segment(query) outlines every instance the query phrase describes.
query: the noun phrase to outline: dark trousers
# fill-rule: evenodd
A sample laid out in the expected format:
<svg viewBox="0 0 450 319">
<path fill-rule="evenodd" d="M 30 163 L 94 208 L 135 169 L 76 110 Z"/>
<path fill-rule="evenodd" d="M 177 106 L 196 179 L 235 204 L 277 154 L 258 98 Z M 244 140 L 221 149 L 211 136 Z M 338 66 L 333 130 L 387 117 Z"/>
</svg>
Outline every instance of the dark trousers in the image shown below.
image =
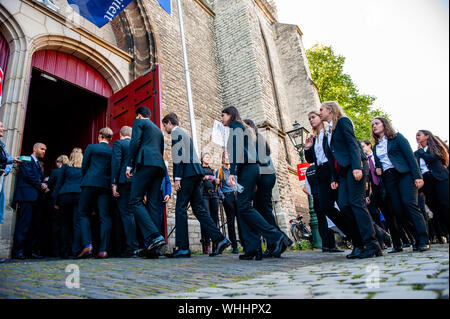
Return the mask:
<svg viewBox="0 0 450 319">
<path fill-rule="evenodd" d="M 373 215 L 378 214 L 376 215 L 380 216 L 379 209 L 383 213 L 392 239 L 393 246 L 397 248 L 402 247 L 401 238 L 402 227 L 399 223 L 395 214 L 393 210 L 391 201 L 385 189 L 381 184 L 377 185 L 372 184 L 372 192 L 371 201 L 369 209 L 373 211 Z M 382 227 L 380 217 L 379 226 Z M 377 223 L 377 219 L 374 218 L 375 223 Z"/>
<path fill-rule="evenodd" d="M 436 218 L 435 223 L 439 224 L 441 230 L 444 236 L 448 235 L 449 225 L 449 180 L 439 181 L 429 172 L 428 172 L 423 175 L 424 181 L 424 186 L 421 190 L 425 196 L 425 201 L 427 205 L 433 213 L 433 218 Z"/>
<path fill-rule="evenodd" d="M 194 215 L 198 220 L 206 233 L 213 242 L 220 241 L 225 238 L 218 228 L 209 214 L 204 202 L 200 185 L 201 184 L 202 176 L 198 175 L 198 176 L 189 177 L 181 179 L 181 189 L 177 193 L 175 216 L 176 227 L 175 231 L 176 235 L 176 246 L 181 250 L 189 250 L 188 223 L 188 214 L 187 216 L 188 204 L 190 204 Z"/>
<path fill-rule="evenodd" d="M 260 173 L 259 164 L 246 164 L 239 169 L 237 182 L 244 187 L 243 193 L 237 193 L 237 214 L 239 225 L 241 232 L 241 238 L 245 252 L 250 253 L 257 251 L 261 248 L 260 241 L 261 234 L 266 240 L 269 247 L 279 240 L 283 233 L 275 227 L 268 223 L 262 216 L 253 206 L 253 199 L 256 186 L 260 178 Z"/>
<path fill-rule="evenodd" d="M 219 225 L 219 218 L 218 214 L 219 206 L 219 199 L 217 195 L 217 193 L 211 194 L 212 195 L 203 193 L 203 198 L 204 204 L 209 214 L 217 226 Z M 211 242 L 211 238 L 208 235 L 203 226 L 201 226 L 201 242 L 206 244 Z"/>
<path fill-rule="evenodd" d="M 235 224 L 237 208 L 237 197 L 235 193 L 233 192 L 226 192 L 228 193 L 224 193 L 223 205 L 225 212 L 227 221 L 228 237 L 232 244 L 232 248 L 237 248 L 237 239 L 236 235 Z"/>
<path fill-rule="evenodd" d="M 363 161 L 363 178 L 359 181 L 355 181 L 351 167 L 341 168 L 339 179 L 338 198 L 338 206 L 343 210 L 351 211 L 356 221 L 364 246 L 375 247 L 379 245 L 375 236 L 375 231 L 373 226 L 373 222 L 366 206 L 366 185 L 369 169 L 367 161 Z"/>
<path fill-rule="evenodd" d="M 313 195 L 313 200 L 314 210 L 316 214 L 318 221 L 318 227 L 320 236 L 322 240 L 322 248 L 332 248 L 336 247 L 336 244 L 334 235 L 334 231 L 328 228 L 327 216 L 326 216 L 324 212 L 320 210 L 319 205 L 319 198 L 318 194 L 314 194 L 316 195 Z"/>
<path fill-rule="evenodd" d="M 273 213 L 272 192 L 276 182 L 276 174 L 261 174 L 260 178 L 257 184 L 257 189 L 254 196 L 254 207 L 263 217 L 269 224 L 277 228 L 279 228 Z"/>
<path fill-rule="evenodd" d="M 67 194 L 61 194 L 59 200 L 60 210 L 59 214 L 61 215 L 62 221 L 61 233 L 62 237 L 61 253 L 63 256 L 67 256 L 71 254 L 76 255 L 79 251 L 81 245 L 80 240 L 81 235 L 79 229 L 79 225 L 76 227 L 77 217 L 79 220 L 78 207 L 80 199 L 80 193 L 69 193 Z M 73 248 L 75 245 L 75 251 Z"/>
<path fill-rule="evenodd" d="M 131 183 L 124 183 L 118 185 L 117 190 L 120 195 L 116 200 L 116 204 L 121 220 L 121 224 L 125 235 L 126 249 L 127 252 L 131 253 L 135 251 L 139 248 L 136 232 L 136 224 L 134 215 L 129 209 L 128 205 L 130 200 L 131 188 Z"/>
<path fill-rule="evenodd" d="M 416 239 L 419 245 L 429 243 L 425 221 L 420 211 L 418 204 L 418 191 L 415 186 L 413 178 L 410 173 L 401 174 L 395 169 L 389 169 L 383 173 L 383 180 L 394 211 L 397 215 L 398 219 L 403 217 L 404 224 L 410 220 L 412 220 Z"/>
<path fill-rule="evenodd" d="M 63 214 L 60 206 L 60 209 L 51 208 L 51 256 L 58 257 L 62 255 L 64 247 L 63 238 L 63 227 L 64 219 Z"/>
<path fill-rule="evenodd" d="M 38 252 L 37 251 L 39 240 L 40 212 L 40 200 L 32 202 L 19 202 L 18 214 L 15 227 L 14 238 L 14 242 L 12 251 L 12 255 L 14 256 L 20 253 L 27 255 Z"/>
<path fill-rule="evenodd" d="M 363 245 L 361 237 L 355 219 L 351 210 L 339 206 L 340 210 L 337 210 L 334 204 L 337 203 L 338 191 L 331 189 L 331 171 L 329 166 L 327 163 L 317 167 L 316 172 L 319 183 L 318 188 L 319 192 L 315 201 L 318 207 L 316 211 L 318 218 L 320 214 L 325 215 L 350 239 L 356 247 L 362 247 Z M 322 216 L 322 224 L 324 225 Z M 321 227 L 324 231 L 324 226 Z"/>
<path fill-rule="evenodd" d="M 160 232 L 160 220 L 159 216 L 160 206 L 160 189 L 163 177 L 164 177 L 164 171 L 162 168 L 153 166 L 139 166 L 132 179 L 129 202 L 128 207 L 130 212 L 134 214 L 137 225 L 138 224 L 142 234 L 145 247 L 154 239 L 161 235 Z M 143 202 L 145 194 L 147 198 L 148 211 Z"/>
<path fill-rule="evenodd" d="M 83 187 L 80 196 L 79 206 L 80 216 L 81 238 L 83 248 L 92 244 L 91 224 L 88 215 L 97 208 L 100 221 L 100 235 L 99 252 L 105 252 L 109 246 L 111 230 L 112 225 L 111 224 L 110 211 L 109 213 L 111 198 L 111 191 L 107 189 L 95 187 Z"/>
</svg>

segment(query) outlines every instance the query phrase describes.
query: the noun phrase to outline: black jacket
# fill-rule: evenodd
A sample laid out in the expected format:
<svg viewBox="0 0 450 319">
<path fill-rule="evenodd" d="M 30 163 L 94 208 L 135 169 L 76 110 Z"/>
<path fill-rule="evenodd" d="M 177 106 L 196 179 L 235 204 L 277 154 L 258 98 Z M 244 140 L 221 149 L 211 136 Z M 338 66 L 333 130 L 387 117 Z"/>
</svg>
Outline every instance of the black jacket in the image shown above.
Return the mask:
<svg viewBox="0 0 450 319">
<path fill-rule="evenodd" d="M 82 169 L 73 167 L 67 165 L 63 165 L 60 169 L 61 173 L 61 177 L 59 178 L 55 187 L 54 195 L 53 196 L 54 204 L 58 204 L 58 197 L 64 194 L 75 193 L 81 193 L 81 185 L 83 177 L 82 174 Z"/>
<path fill-rule="evenodd" d="M 34 201 L 38 200 L 40 193 L 44 194 L 41 190 L 41 185 L 44 179 L 44 175 L 42 170 L 40 166 L 33 159 L 29 162 L 26 162 L 19 164 L 19 168 L 17 176 L 17 181 L 16 188 L 14 196 L 14 202 L 21 201 Z"/>
<path fill-rule="evenodd" d="M 422 179 L 422 175 L 420 171 L 418 163 L 414 155 L 410 145 L 406 138 L 402 134 L 398 133 L 396 137 L 392 139 L 388 139 L 387 149 L 389 159 L 395 168 L 399 173 L 406 173 L 411 172 L 413 179 Z M 376 145 L 373 150 L 373 155 L 374 153 L 377 168 L 382 168 L 382 165 L 378 156 L 376 152 Z"/>
<path fill-rule="evenodd" d="M 173 172 L 173 178 L 185 178 L 199 175 L 204 177 L 204 173 L 192 141 L 189 135 L 182 129 L 179 126 L 174 132 L 173 130 L 171 134 L 172 140 L 172 150 Z"/>
<path fill-rule="evenodd" d="M 363 165 L 362 161 L 367 159 L 360 144 L 357 140 L 354 133 L 353 125 L 350 119 L 346 117 L 341 117 L 338 121 L 335 129 L 332 133 L 330 148 L 333 156 L 339 165 L 343 168 L 351 167 L 352 170 L 358 169 L 363 170 Z"/>
<path fill-rule="evenodd" d="M 227 145 L 227 151 L 230 157 L 230 174 L 237 175 L 241 167 L 247 164 L 254 164 L 259 162 L 258 156 L 255 143 L 252 138 L 250 130 L 246 127 L 239 121 L 233 121 L 230 125 L 230 134 Z"/>
<path fill-rule="evenodd" d="M 112 149 L 107 143 L 91 144 L 86 148 L 82 164 L 82 173 L 83 177 L 81 187 L 96 187 L 110 189 L 111 187 L 111 165 Z"/>
<path fill-rule="evenodd" d="M 51 197 L 53 201 L 56 199 L 57 195 L 56 187 L 58 183 L 61 179 L 62 178 L 63 168 L 66 165 L 64 165 L 60 168 L 53 169 L 50 175 L 48 180 L 47 185 L 50 191 Z"/>
<path fill-rule="evenodd" d="M 128 179 L 125 174 L 127 165 L 129 161 L 129 153 L 130 139 L 127 138 L 122 140 L 116 140 L 113 144 L 112 152 L 111 173 L 111 184 L 116 185 L 126 183 L 130 183 L 132 179 Z"/>
<path fill-rule="evenodd" d="M 413 154 L 415 155 L 420 168 L 420 158 L 423 158 L 431 174 L 439 181 L 443 181 L 449 179 L 449 173 L 448 169 L 444 165 L 441 160 L 436 154 L 432 153 L 431 153 L 429 149 L 425 152 L 423 149 L 419 149 Z"/>
<path fill-rule="evenodd" d="M 165 165 L 163 158 L 164 146 L 164 138 L 160 129 L 149 119 L 136 119 L 134 122 L 132 132 L 132 136 L 129 147 L 129 157 L 128 166 L 135 169 L 137 165 L 146 166 L 155 166 L 164 169 Z"/>
</svg>

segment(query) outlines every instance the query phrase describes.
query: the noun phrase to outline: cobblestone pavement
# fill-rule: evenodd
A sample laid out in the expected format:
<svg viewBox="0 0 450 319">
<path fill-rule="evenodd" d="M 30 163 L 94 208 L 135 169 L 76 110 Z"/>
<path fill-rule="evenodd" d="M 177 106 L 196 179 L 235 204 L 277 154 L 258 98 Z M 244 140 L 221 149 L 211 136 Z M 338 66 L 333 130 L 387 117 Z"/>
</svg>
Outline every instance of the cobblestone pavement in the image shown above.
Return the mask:
<svg viewBox="0 0 450 319">
<path fill-rule="evenodd" d="M 318 250 L 310 251 L 289 251 L 280 259 L 266 259 L 262 261 L 239 261 L 236 255 L 226 254 L 216 257 L 196 255 L 189 259 L 173 259 L 161 258 L 157 260 L 139 259 L 71 260 L 12 261 L 0 265 L 0 298 L 211 298 L 223 299 L 230 298 L 258 299 L 263 298 L 301 299 L 306 298 L 331 298 L 335 299 L 380 298 L 384 299 L 401 298 L 414 298 L 423 299 L 448 298 L 449 278 L 449 245 L 433 245 L 431 251 L 420 253 L 405 252 L 372 259 L 348 261 L 345 257 L 346 253 L 332 254 L 325 254 Z M 66 267 L 70 264 L 78 265 L 80 273 L 80 288 L 66 288 Z"/>
</svg>

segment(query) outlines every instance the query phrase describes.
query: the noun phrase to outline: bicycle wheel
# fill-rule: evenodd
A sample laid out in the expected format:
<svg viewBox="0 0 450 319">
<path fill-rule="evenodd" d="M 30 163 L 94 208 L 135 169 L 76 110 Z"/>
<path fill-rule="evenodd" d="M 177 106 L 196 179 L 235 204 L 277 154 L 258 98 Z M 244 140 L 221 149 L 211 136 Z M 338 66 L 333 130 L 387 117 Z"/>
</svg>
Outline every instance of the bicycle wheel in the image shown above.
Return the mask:
<svg viewBox="0 0 450 319">
<path fill-rule="evenodd" d="M 295 242 L 299 242 L 301 240 L 302 236 L 301 231 L 295 226 L 297 225 L 293 225 L 291 228 L 291 233 L 295 241 Z"/>
</svg>

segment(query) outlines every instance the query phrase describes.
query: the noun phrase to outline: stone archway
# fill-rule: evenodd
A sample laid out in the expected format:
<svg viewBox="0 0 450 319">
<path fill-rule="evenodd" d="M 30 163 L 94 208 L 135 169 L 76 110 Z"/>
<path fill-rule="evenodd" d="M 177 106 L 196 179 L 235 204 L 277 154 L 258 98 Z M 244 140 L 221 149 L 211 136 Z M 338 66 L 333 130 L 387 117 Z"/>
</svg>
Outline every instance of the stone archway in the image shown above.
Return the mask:
<svg viewBox="0 0 450 319">
<path fill-rule="evenodd" d="M 146 8 L 140 1 L 134 1 L 128 5 L 126 9 L 119 14 L 111 23 L 118 47 L 132 55 L 134 59 L 130 66 L 130 78 L 135 79 L 145 73 L 158 63 L 159 52 L 158 39 L 157 35 L 154 31 L 154 24 L 151 20 Z"/>
</svg>

